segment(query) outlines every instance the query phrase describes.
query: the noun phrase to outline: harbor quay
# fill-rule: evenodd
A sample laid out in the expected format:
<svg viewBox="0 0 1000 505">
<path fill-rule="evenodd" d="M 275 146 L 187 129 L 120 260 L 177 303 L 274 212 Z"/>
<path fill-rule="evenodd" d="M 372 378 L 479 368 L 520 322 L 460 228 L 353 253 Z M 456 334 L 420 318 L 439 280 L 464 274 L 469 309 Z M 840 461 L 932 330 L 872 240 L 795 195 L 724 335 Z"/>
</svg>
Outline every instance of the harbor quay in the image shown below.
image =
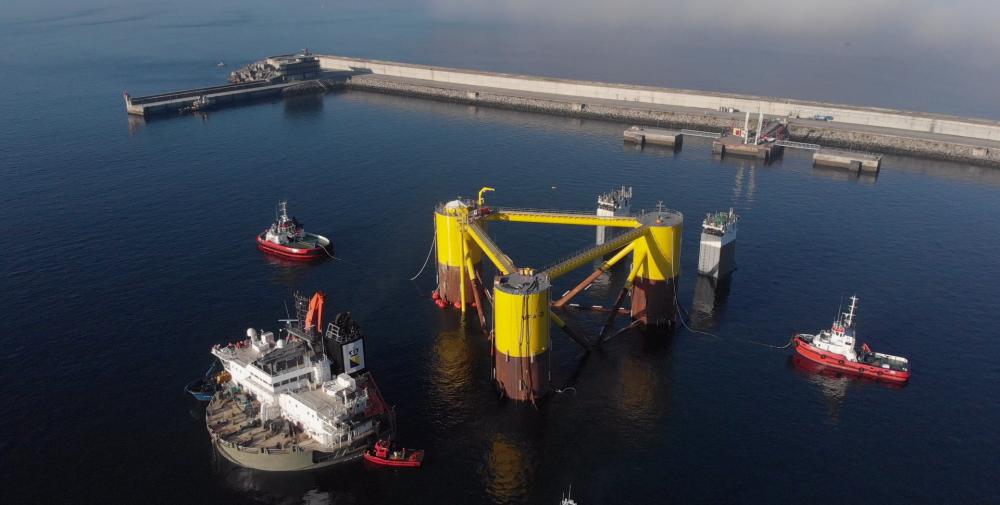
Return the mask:
<svg viewBox="0 0 1000 505">
<path fill-rule="evenodd" d="M 873 107 L 866 107 L 792 99 L 500 73 L 319 54 L 273 56 L 264 61 L 286 61 L 293 58 L 299 68 L 304 57 L 320 71 L 307 73 L 299 69 L 282 75 L 283 66 L 266 80 L 242 82 L 227 87 L 185 91 L 151 97 L 126 97 L 127 112 L 147 116 L 152 112 L 177 112 L 202 96 L 202 103 L 212 103 L 214 93 L 223 93 L 224 102 L 237 103 L 244 97 L 286 95 L 292 92 L 324 92 L 334 89 L 349 89 L 551 114 L 607 120 L 645 126 L 674 129 L 688 128 L 724 132 L 741 123 L 746 112 L 785 123 L 788 140 L 844 150 L 903 155 L 1000 167 L 1000 121 Z"/>
</svg>

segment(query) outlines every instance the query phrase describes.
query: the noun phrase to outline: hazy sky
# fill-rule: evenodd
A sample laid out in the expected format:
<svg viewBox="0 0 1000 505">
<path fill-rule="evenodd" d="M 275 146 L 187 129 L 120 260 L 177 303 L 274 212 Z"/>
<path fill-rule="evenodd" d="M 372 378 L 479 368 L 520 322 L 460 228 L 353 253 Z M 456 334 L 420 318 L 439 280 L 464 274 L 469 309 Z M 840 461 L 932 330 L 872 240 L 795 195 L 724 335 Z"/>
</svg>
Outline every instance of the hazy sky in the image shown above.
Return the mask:
<svg viewBox="0 0 1000 505">
<path fill-rule="evenodd" d="M 45 75 L 39 66 L 103 60 L 114 70 L 117 59 L 141 54 L 152 63 L 157 56 L 172 64 L 175 60 L 239 62 L 302 48 L 353 56 L 558 77 L 775 96 L 1000 118 L 996 89 L 1000 86 L 1000 35 L 995 23 L 1000 17 L 1000 0 L 694 0 L 223 0 L 0 0 L 0 65 L 10 70 L 21 66 L 25 75 Z M 188 70 L 178 71 L 161 61 L 150 68 L 164 74 L 149 81 L 150 90 L 159 88 L 168 75 L 190 75 Z"/>
<path fill-rule="evenodd" d="M 468 20 L 494 20 L 518 24 L 546 25 L 560 28 L 657 30 L 678 32 L 689 36 L 746 41 L 748 45 L 782 43 L 814 47 L 832 44 L 862 44 L 874 51 L 895 53 L 918 59 L 925 53 L 962 59 L 976 66 L 996 67 L 1000 51 L 1000 35 L 996 26 L 1000 16 L 1000 0 L 705 0 L 687 1 L 665 0 L 465 0 L 427 0 L 433 15 L 441 19 Z"/>
</svg>

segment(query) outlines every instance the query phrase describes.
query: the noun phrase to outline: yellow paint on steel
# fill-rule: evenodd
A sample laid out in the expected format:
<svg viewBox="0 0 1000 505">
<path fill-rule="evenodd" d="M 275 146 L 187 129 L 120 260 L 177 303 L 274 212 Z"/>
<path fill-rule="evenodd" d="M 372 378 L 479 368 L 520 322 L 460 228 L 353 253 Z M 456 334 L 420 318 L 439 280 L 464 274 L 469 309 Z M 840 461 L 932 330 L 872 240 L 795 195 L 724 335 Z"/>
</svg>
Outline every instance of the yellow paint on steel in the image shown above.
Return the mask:
<svg viewBox="0 0 1000 505">
<path fill-rule="evenodd" d="M 566 213 L 554 211 L 511 209 L 498 209 L 482 219 L 493 221 L 517 222 L 549 224 L 582 225 L 587 226 L 600 226 L 626 228 L 634 228 L 641 225 L 635 218 L 629 217 L 598 216 L 591 214 L 582 214 Z"/>
<path fill-rule="evenodd" d="M 466 284 L 465 280 L 466 276 L 465 265 L 469 259 L 466 253 L 466 241 L 461 239 L 461 250 L 462 260 L 459 266 L 460 303 L 460 309 L 463 321 L 466 310 L 466 292 L 465 288 Z"/>
<path fill-rule="evenodd" d="M 604 263 L 601 265 L 600 270 L 606 271 L 611 268 L 627 255 L 633 251 L 635 247 L 635 243 L 634 241 L 630 243 L 615 255 Z"/>
<path fill-rule="evenodd" d="M 484 193 L 488 191 L 490 192 L 495 191 L 495 189 L 491 187 L 482 187 L 479 192 L 478 195 L 478 200 L 477 202 L 479 207 L 482 207 L 484 204 Z"/>
<path fill-rule="evenodd" d="M 643 258 L 633 263 L 638 266 L 637 277 L 657 281 L 662 281 L 675 278 L 680 274 L 680 266 L 682 223 L 671 226 L 661 225 L 651 225 L 644 236 L 635 242 L 635 258 Z"/>
<path fill-rule="evenodd" d="M 452 267 L 460 267 L 464 261 L 462 251 L 464 239 L 463 235 L 463 224 L 466 219 L 467 211 L 463 206 L 458 208 L 440 208 L 435 213 L 436 245 L 438 263 Z M 467 252 L 474 264 L 479 264 L 481 260 L 481 254 L 478 247 L 470 247 Z"/>
<path fill-rule="evenodd" d="M 633 258 L 633 263 L 631 266 L 629 274 L 627 278 L 623 289 L 627 290 L 632 287 L 633 282 L 639 271 L 642 264 L 645 260 L 645 252 L 640 253 L 639 251 L 635 251 Z"/>
<path fill-rule="evenodd" d="M 474 221 L 468 224 L 465 229 L 469 237 L 478 245 L 477 252 L 481 250 L 504 276 L 517 270 L 511 259 L 501 251 L 488 235 L 485 230 L 480 227 L 479 223 Z"/>
<path fill-rule="evenodd" d="M 533 291 L 521 289 L 511 290 L 499 286 L 494 291 L 494 343 L 496 351 L 511 357 L 525 358 L 537 356 L 547 351 L 550 345 L 550 313 L 549 308 L 550 290 L 547 282 L 542 288 Z"/>
<path fill-rule="evenodd" d="M 549 317 L 551 318 L 552 322 L 556 324 L 558 327 L 563 328 L 567 326 L 565 322 L 555 314 L 555 312 L 550 310 L 549 313 Z"/>
<path fill-rule="evenodd" d="M 474 283 L 476 277 L 475 270 L 470 258 L 467 255 L 465 264 L 468 272 L 468 276 L 470 280 Z"/>
<path fill-rule="evenodd" d="M 592 262 L 592 261 L 628 244 L 629 250 L 633 247 L 632 242 L 641 239 L 645 233 L 645 226 L 643 225 L 619 236 L 603 244 L 583 251 L 544 270 L 543 273 L 551 279 L 557 278 L 578 268 Z"/>
</svg>

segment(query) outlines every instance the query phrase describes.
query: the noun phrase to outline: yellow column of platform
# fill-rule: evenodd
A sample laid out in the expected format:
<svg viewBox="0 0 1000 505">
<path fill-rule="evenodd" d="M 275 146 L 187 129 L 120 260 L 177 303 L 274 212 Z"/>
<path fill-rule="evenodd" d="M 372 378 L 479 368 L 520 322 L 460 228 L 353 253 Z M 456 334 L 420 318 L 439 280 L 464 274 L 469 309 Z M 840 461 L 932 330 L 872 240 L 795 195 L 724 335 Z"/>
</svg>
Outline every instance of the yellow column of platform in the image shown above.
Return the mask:
<svg viewBox="0 0 1000 505">
<path fill-rule="evenodd" d="M 464 275 L 467 257 L 475 267 L 480 264 L 482 253 L 480 249 L 467 244 L 463 232 L 463 222 L 467 217 L 467 209 L 459 204 L 451 207 L 445 206 L 438 209 L 435 213 L 435 220 L 438 278 L 438 293 L 446 301 L 450 303 L 462 301 L 463 280 L 468 283 L 468 275 Z"/>
<path fill-rule="evenodd" d="M 512 274 L 500 280 L 494 289 L 494 336 L 496 380 L 507 396 L 516 400 L 530 400 L 544 395 L 548 388 L 548 362 L 542 359 L 550 348 L 550 319 L 549 314 L 550 286 L 547 278 L 531 275 Z"/>
<path fill-rule="evenodd" d="M 636 240 L 634 251 L 636 262 L 633 266 L 636 276 L 632 285 L 632 318 L 640 320 L 648 326 L 672 328 L 676 318 L 676 282 L 680 272 L 681 241 L 683 220 L 679 214 L 666 214 L 660 217 L 654 214 L 647 217 L 648 231 L 643 238 Z"/>
<path fill-rule="evenodd" d="M 461 314 L 464 322 L 464 317 L 466 310 L 466 279 L 468 274 L 465 270 L 467 261 L 466 250 L 466 242 L 464 234 L 464 226 L 462 232 L 462 239 L 460 243 L 461 248 L 461 260 L 459 263 L 460 295 L 459 297 Z"/>
<path fill-rule="evenodd" d="M 437 260 L 439 264 L 457 267 L 461 264 L 462 259 L 461 250 L 461 243 L 463 240 L 458 215 L 447 212 L 451 209 L 442 209 L 435 213 L 435 226 L 437 238 Z"/>
<path fill-rule="evenodd" d="M 634 257 L 642 259 L 636 274 L 638 278 L 656 281 L 663 281 L 676 278 L 680 273 L 680 256 L 682 225 L 678 224 L 673 226 L 650 226 L 646 235 L 642 238 L 635 241 Z"/>
</svg>

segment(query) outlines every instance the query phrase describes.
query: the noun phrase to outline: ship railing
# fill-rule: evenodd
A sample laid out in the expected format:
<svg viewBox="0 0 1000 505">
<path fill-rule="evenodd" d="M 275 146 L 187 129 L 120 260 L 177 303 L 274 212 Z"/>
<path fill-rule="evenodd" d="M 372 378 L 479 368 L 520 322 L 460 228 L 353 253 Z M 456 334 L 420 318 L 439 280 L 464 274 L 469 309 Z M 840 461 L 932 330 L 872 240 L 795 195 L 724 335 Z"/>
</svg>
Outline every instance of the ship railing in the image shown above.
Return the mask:
<svg viewBox="0 0 1000 505">
<path fill-rule="evenodd" d="M 253 454 L 288 454 L 302 450 L 299 446 L 294 444 L 289 447 L 280 448 L 262 447 L 256 447 L 244 445 L 226 440 L 220 437 L 217 437 L 217 442 L 221 445 L 234 449 L 238 451 Z"/>
<path fill-rule="evenodd" d="M 494 210 L 495 213 L 508 213 L 531 214 L 558 215 L 574 215 L 612 219 L 619 218 L 623 220 L 631 219 L 632 218 L 621 216 L 597 216 L 596 211 L 582 210 L 562 210 L 531 208 L 504 207 L 499 207 Z"/>
<path fill-rule="evenodd" d="M 699 137 L 712 138 L 716 139 L 721 138 L 722 134 L 718 132 L 703 131 L 699 130 L 687 129 L 682 129 L 680 132 L 681 134 L 689 136 L 695 136 Z"/>
<path fill-rule="evenodd" d="M 823 147 L 818 144 L 799 142 L 784 140 L 778 140 L 774 144 L 784 147 L 800 149 L 817 151 Z"/>
<path fill-rule="evenodd" d="M 609 254 L 626 246 L 646 233 L 648 229 L 648 225 L 642 225 L 622 234 L 615 236 L 602 245 L 589 247 L 580 251 L 568 255 L 540 272 L 552 278 L 560 276 L 580 266 L 585 263 L 587 258 L 593 258 L 595 261 L 604 254 Z"/>
</svg>

